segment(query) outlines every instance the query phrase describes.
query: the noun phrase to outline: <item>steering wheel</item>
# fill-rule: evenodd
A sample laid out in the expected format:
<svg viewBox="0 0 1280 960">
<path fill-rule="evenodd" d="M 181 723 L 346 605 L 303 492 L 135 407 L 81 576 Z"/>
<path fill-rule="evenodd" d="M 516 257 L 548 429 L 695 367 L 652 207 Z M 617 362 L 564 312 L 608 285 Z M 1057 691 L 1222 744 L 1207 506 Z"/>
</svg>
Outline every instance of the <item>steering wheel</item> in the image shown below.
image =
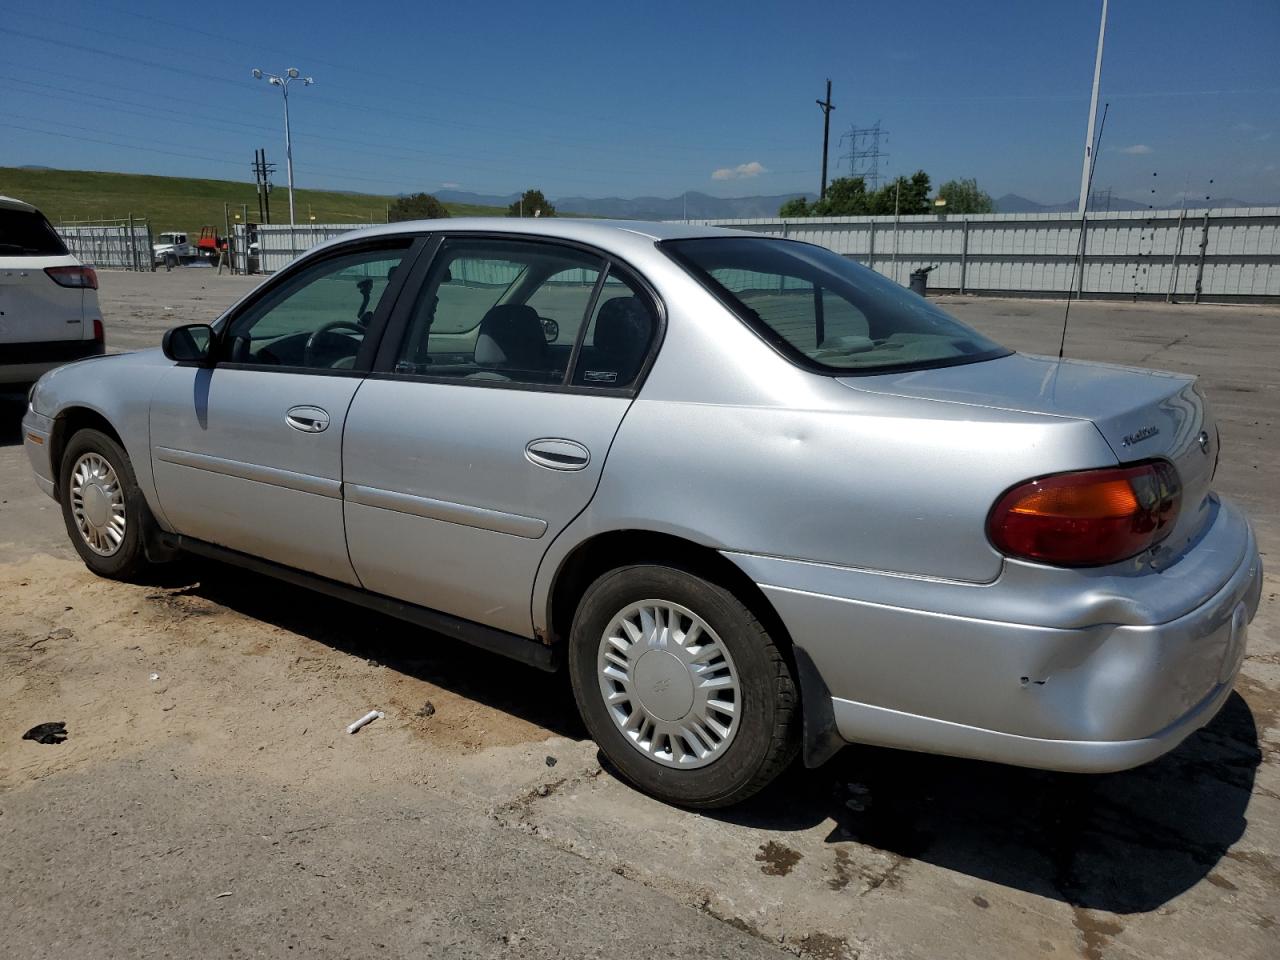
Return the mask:
<svg viewBox="0 0 1280 960">
<path fill-rule="evenodd" d="M 304 365 L 308 367 L 315 367 L 315 351 L 317 343 L 323 335 L 341 330 L 347 332 L 358 334 L 362 336 L 366 333 L 366 328 L 354 321 L 342 320 L 336 320 L 323 325 L 312 333 L 308 338 L 304 347 Z"/>
</svg>

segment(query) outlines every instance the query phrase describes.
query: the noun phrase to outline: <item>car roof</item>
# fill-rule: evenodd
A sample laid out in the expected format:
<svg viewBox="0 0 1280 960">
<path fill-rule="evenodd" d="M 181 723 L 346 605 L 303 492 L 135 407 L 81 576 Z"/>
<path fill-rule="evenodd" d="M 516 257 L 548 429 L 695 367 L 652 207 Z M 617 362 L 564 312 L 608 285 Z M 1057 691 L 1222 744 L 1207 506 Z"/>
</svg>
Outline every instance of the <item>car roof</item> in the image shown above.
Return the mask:
<svg viewBox="0 0 1280 960">
<path fill-rule="evenodd" d="M 435 231 L 455 233 L 505 233 L 575 241 L 598 247 L 607 252 L 621 252 L 640 245 L 652 248 L 654 241 L 729 236 L 757 237 L 761 234 L 681 222 L 666 222 L 571 218 L 460 217 L 456 218 L 396 222 L 342 234 L 312 249 L 309 253 L 360 238 Z"/>
<path fill-rule="evenodd" d="M 15 198 L 9 197 L 4 195 L 0 195 L 0 208 L 10 209 L 33 213 L 39 212 L 35 206 Z"/>
</svg>

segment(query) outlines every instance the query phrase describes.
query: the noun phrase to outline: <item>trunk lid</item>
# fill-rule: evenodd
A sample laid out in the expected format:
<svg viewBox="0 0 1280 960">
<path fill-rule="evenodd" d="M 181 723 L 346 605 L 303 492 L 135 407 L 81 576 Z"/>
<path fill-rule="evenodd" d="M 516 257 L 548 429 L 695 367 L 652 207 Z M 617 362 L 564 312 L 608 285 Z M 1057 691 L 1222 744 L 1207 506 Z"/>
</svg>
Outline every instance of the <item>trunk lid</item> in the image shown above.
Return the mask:
<svg viewBox="0 0 1280 960">
<path fill-rule="evenodd" d="M 33 206 L 0 196 L 0 343 L 11 344 L 82 339 L 84 289 L 59 286 L 45 271 L 46 267 L 79 265 L 48 222 Z"/>
<path fill-rule="evenodd" d="M 45 271 L 46 267 L 79 265 L 79 261 L 72 256 L 17 257 L 0 254 L 0 343 L 28 343 L 82 339 L 84 331 L 83 318 L 84 288 L 59 286 Z"/>
<path fill-rule="evenodd" d="M 1157 549 L 1157 554 L 1180 553 L 1207 520 L 1208 496 L 1218 453 L 1217 429 L 1211 411 L 1192 376 L 1122 366 L 1019 354 L 984 362 L 895 374 L 844 378 L 840 382 L 854 389 L 893 395 L 1089 421 L 1094 424 L 1122 464 L 1160 457 L 1170 460 L 1177 468 L 1183 487 L 1182 509 L 1173 532 Z"/>
</svg>

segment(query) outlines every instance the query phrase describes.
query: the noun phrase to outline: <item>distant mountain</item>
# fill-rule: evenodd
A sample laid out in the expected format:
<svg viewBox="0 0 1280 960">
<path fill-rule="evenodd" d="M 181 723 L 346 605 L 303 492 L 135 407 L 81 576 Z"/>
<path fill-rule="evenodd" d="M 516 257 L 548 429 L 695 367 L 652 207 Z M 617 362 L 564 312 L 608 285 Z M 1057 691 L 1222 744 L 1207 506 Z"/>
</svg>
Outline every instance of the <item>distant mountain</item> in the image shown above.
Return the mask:
<svg viewBox="0 0 1280 960">
<path fill-rule="evenodd" d="M 432 192 L 434 196 L 442 202 L 505 207 L 520 199 L 521 194 L 517 193 L 502 195 L 481 194 L 453 189 L 443 189 Z"/>
<path fill-rule="evenodd" d="M 687 194 L 669 198 L 652 197 L 624 198 L 617 197 L 595 198 L 577 197 L 551 198 L 552 202 L 560 212 L 595 217 L 644 220 L 717 219 L 775 217 L 782 203 L 794 197 L 803 195 L 808 201 L 816 198 L 814 194 L 788 194 L 776 196 L 758 196 L 721 198 L 690 190 Z M 507 206 L 519 199 L 520 194 L 500 196 L 445 189 L 436 192 L 435 196 L 443 202 Z"/>
<path fill-rule="evenodd" d="M 721 198 L 694 191 L 673 198 L 643 197 L 628 199 L 613 197 L 592 199 L 580 197 L 561 198 L 554 201 L 557 207 L 566 211 L 593 216 L 628 219 L 653 220 L 753 218 L 777 216 L 779 207 L 788 200 L 801 194 Z M 809 200 L 815 199 L 814 194 L 803 194 Z"/>
<path fill-rule="evenodd" d="M 1078 208 L 1078 200 L 1059 203 L 1042 204 L 1011 192 L 994 200 L 996 211 L 1000 213 L 1036 213 L 1075 212 Z M 1274 201 L 1243 201 L 1232 198 L 1215 198 L 1208 201 L 1189 199 L 1186 207 L 1201 209 L 1222 209 L 1273 206 L 1278 204 Z M 1091 212 L 1102 210 L 1125 212 L 1140 211 L 1148 209 L 1146 204 L 1113 195 L 1102 207 L 1091 207 Z M 1165 205 L 1157 205 L 1155 209 L 1181 209 L 1182 201 Z"/>
<path fill-rule="evenodd" d="M 1046 204 L 1037 202 L 1016 194 L 1010 193 L 994 200 L 996 211 L 1000 213 L 1032 213 L 1073 212 L 1078 209 L 1078 201 L 1070 201 Z M 1145 205 L 1119 197 L 1112 197 L 1109 203 L 1109 209 L 1113 211 L 1130 211 L 1146 209 Z"/>
</svg>

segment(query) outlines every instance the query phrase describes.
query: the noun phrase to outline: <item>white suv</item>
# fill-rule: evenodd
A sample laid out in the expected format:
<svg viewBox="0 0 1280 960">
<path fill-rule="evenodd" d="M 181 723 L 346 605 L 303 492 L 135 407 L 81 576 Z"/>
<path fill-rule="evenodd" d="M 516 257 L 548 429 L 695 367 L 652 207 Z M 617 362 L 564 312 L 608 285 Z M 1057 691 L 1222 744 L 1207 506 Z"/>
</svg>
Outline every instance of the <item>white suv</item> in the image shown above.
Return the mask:
<svg viewBox="0 0 1280 960">
<path fill-rule="evenodd" d="M 0 195 L 0 387 L 31 383 L 47 370 L 69 361 L 104 353 L 103 322 L 97 296 L 98 278 L 93 268 L 85 266 L 71 254 L 46 218 L 32 205 Z"/>
</svg>

